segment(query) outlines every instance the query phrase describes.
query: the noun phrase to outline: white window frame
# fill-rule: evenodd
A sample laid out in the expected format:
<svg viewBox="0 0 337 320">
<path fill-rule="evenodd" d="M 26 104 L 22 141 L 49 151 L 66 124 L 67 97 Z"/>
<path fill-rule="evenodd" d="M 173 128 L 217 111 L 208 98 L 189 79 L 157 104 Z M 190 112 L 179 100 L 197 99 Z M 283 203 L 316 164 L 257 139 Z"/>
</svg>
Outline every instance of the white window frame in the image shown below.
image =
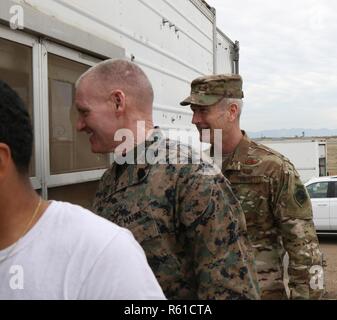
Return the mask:
<svg viewBox="0 0 337 320">
<path fill-rule="evenodd" d="M 42 50 L 41 54 L 42 60 L 42 81 L 43 93 L 42 102 L 45 107 L 43 109 L 41 113 L 43 126 L 42 131 L 44 150 L 44 162 L 43 175 L 46 180 L 46 194 L 49 187 L 50 188 L 83 183 L 99 180 L 106 170 L 107 169 L 102 169 L 60 174 L 50 174 L 50 155 L 49 132 L 49 106 L 48 69 L 48 53 L 53 54 L 72 61 L 81 63 L 89 66 L 93 66 L 103 60 L 100 60 L 77 51 L 49 41 L 43 40 L 41 44 Z M 110 165 L 112 162 L 112 157 L 110 154 L 109 161 Z"/>
<path fill-rule="evenodd" d="M 40 60 L 40 46 L 38 38 L 21 32 L 12 30 L 7 27 L 0 25 L 0 38 L 11 41 L 15 43 L 24 45 L 32 48 L 32 55 L 33 61 L 32 60 L 33 89 L 33 111 L 34 133 L 34 141 L 35 169 L 35 176 L 30 178 L 31 183 L 34 189 L 43 189 L 42 176 L 42 161 L 43 161 L 41 156 L 42 152 L 41 129 L 41 122 L 40 115 L 42 107 L 41 102 L 41 78 L 40 73 L 41 69 Z"/>
</svg>

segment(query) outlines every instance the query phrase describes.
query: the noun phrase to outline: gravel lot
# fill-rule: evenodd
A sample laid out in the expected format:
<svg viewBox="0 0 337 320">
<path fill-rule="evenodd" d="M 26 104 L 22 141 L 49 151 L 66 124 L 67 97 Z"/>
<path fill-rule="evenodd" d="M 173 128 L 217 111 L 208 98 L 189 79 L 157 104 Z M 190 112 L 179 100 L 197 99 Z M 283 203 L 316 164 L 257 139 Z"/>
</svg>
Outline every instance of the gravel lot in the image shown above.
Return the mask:
<svg viewBox="0 0 337 320">
<path fill-rule="evenodd" d="M 337 300 L 337 235 L 319 235 L 320 246 L 324 256 L 326 262 L 325 271 L 325 275 L 326 293 L 324 297 L 326 299 L 332 299 Z"/>
</svg>

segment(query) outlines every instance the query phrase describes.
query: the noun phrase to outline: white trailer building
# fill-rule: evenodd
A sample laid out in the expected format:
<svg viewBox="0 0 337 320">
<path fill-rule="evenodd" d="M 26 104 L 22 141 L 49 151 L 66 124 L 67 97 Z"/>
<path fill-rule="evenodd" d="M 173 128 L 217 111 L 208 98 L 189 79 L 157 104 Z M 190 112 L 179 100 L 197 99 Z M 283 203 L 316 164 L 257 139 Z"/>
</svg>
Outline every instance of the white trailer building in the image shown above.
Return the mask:
<svg viewBox="0 0 337 320">
<path fill-rule="evenodd" d="M 309 179 L 322 176 L 326 176 L 327 172 L 327 156 L 326 139 L 302 138 L 299 139 L 261 139 L 259 142 L 277 151 L 286 157 L 292 162 L 299 173 L 303 182 L 307 182 Z"/>
<path fill-rule="evenodd" d="M 99 178 L 112 161 L 109 157 L 91 154 L 87 137 L 82 134 L 78 134 L 74 128 L 76 113 L 73 106 L 74 90 L 74 83 L 79 76 L 91 66 L 102 60 L 109 58 L 127 58 L 139 64 L 148 75 L 154 87 L 155 95 L 154 123 L 164 128 L 181 128 L 195 130 L 191 124 L 191 110 L 179 106 L 179 101 L 185 98 L 190 89 L 189 82 L 197 76 L 219 72 L 226 73 L 234 73 L 238 71 L 238 44 L 231 41 L 216 27 L 216 12 L 201 0 L 23 0 L 0 0 L 0 79 L 4 80 L 17 90 L 28 106 L 33 118 L 35 137 L 34 157 L 31 168 L 31 180 L 34 186 L 45 198 L 69 201 L 89 207 Z"/>
</svg>

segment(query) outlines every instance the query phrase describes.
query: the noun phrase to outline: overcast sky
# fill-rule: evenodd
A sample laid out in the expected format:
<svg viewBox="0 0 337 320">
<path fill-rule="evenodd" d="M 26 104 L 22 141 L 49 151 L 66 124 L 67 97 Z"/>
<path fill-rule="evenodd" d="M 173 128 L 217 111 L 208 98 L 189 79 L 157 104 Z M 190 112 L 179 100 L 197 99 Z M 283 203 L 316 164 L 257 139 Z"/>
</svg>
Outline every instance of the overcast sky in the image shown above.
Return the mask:
<svg viewBox="0 0 337 320">
<path fill-rule="evenodd" d="M 293 128 L 322 128 L 337 129 L 337 0 L 237 0 L 233 1 L 219 0 L 207 0 L 207 2 L 217 10 L 218 27 L 234 41 L 240 40 L 240 73 L 244 80 L 245 102 L 244 113 L 242 117 L 242 127 L 249 131 L 256 131 L 272 129 Z"/>
</svg>

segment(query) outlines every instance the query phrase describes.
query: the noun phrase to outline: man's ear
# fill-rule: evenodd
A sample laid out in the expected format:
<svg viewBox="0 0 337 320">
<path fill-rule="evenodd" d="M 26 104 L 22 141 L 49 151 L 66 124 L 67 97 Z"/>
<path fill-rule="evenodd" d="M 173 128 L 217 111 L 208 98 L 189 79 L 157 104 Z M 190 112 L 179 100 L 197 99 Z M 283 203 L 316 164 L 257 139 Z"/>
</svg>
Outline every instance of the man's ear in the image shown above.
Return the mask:
<svg viewBox="0 0 337 320">
<path fill-rule="evenodd" d="M 119 115 L 125 112 L 126 104 L 126 97 L 123 91 L 121 90 L 115 90 L 111 92 L 110 99 L 113 108 L 117 115 Z"/>
<path fill-rule="evenodd" d="M 0 143 L 0 179 L 8 172 L 9 164 L 10 166 L 11 156 L 11 152 L 9 146 L 3 143 Z"/>
<path fill-rule="evenodd" d="M 228 106 L 228 110 L 230 115 L 230 119 L 231 121 L 235 121 L 237 119 L 239 111 L 239 105 L 238 107 L 237 103 L 232 103 Z"/>
</svg>

